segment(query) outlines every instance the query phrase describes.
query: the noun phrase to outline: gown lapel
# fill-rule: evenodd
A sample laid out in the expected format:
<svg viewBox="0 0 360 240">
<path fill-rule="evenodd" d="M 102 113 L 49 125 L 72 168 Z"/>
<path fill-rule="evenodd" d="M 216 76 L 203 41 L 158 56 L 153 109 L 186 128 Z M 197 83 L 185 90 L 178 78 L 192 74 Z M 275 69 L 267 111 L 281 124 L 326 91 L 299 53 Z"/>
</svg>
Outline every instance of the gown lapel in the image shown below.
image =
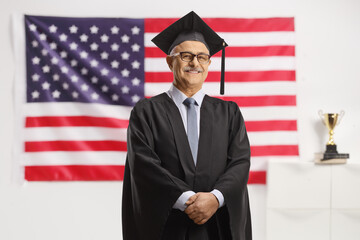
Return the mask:
<svg viewBox="0 0 360 240">
<path fill-rule="evenodd" d="M 211 172 L 212 161 L 213 127 L 214 129 L 213 122 L 213 112 L 211 103 L 208 101 L 208 97 L 209 96 L 205 95 L 200 111 L 200 133 L 198 149 L 198 153 L 196 169 L 196 177 L 194 185 L 194 191 L 208 191 L 213 189 L 207 189 L 209 184 L 208 184 Z"/>
<path fill-rule="evenodd" d="M 195 169 L 195 165 L 192 157 L 191 150 L 189 145 L 188 140 L 182 119 L 179 111 L 176 105 L 166 93 L 163 93 L 165 101 L 164 102 L 164 106 L 166 110 L 166 113 L 174 135 L 175 141 L 179 156 L 181 164 L 183 168 L 185 175 L 185 181 L 189 186 L 193 186 L 194 182 Z"/>
</svg>

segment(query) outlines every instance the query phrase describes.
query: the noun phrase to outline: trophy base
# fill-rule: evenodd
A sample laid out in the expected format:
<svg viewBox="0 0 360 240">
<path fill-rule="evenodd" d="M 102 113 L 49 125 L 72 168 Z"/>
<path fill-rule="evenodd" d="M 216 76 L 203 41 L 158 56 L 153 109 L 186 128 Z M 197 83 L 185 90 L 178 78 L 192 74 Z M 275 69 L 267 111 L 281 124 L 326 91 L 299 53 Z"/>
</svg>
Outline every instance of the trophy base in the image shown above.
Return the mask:
<svg viewBox="0 0 360 240">
<path fill-rule="evenodd" d="M 325 161 L 321 159 L 315 159 L 315 164 L 320 165 L 326 165 L 341 164 L 345 164 L 347 163 L 347 159 L 333 159 L 325 160 Z"/>
<path fill-rule="evenodd" d="M 326 150 L 322 158 L 321 157 L 321 161 L 326 161 L 334 159 L 347 159 L 349 158 L 349 154 L 343 153 L 338 153 L 337 150 L 337 146 L 335 145 L 326 145 Z"/>
<path fill-rule="evenodd" d="M 315 158 L 314 160 L 315 164 L 321 165 L 325 165 L 342 164 L 346 164 L 348 158 L 337 158 L 325 159 L 324 161 L 324 154 L 326 153 L 315 153 Z"/>
<path fill-rule="evenodd" d="M 341 153 L 327 153 L 325 152 L 323 157 L 322 160 L 324 161 L 334 159 L 347 159 L 349 158 L 349 154 Z"/>
</svg>

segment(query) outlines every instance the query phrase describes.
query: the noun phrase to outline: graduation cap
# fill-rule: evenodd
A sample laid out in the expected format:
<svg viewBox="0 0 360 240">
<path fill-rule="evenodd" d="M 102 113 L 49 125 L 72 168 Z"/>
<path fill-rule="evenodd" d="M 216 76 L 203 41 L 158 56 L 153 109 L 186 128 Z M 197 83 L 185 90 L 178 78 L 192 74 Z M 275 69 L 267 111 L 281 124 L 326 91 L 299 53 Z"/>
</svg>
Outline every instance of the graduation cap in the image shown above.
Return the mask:
<svg viewBox="0 0 360 240">
<path fill-rule="evenodd" d="M 165 29 L 152 39 L 152 42 L 167 54 L 170 54 L 171 50 L 177 45 L 185 41 L 199 41 L 205 44 L 208 49 L 211 56 L 218 52 L 218 51 L 222 50 L 221 73 L 221 77 L 220 94 L 224 95 L 224 82 L 225 60 L 225 47 L 228 46 L 224 40 L 213 30 L 193 11 L 192 11 Z"/>
</svg>

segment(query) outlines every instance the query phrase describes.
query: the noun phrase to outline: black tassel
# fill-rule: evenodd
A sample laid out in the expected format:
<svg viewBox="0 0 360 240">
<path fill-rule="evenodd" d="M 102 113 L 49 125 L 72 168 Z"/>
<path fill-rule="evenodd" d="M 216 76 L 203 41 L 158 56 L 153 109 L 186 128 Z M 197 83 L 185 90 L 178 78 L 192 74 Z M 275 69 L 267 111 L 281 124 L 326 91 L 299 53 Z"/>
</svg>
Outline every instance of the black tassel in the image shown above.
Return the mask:
<svg viewBox="0 0 360 240">
<path fill-rule="evenodd" d="M 225 50 L 226 44 L 224 41 L 223 44 L 222 54 L 221 65 L 221 77 L 220 90 L 220 94 L 223 95 L 224 95 L 224 83 L 225 67 Z"/>
</svg>

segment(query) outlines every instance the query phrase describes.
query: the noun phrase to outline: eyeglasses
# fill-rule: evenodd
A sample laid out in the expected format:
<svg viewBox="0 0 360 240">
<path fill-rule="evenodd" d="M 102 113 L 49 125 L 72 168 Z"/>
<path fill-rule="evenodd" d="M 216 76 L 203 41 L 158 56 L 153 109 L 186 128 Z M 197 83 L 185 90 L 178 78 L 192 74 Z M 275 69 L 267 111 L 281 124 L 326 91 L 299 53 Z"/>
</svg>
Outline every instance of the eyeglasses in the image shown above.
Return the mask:
<svg viewBox="0 0 360 240">
<path fill-rule="evenodd" d="M 190 52 L 179 52 L 174 54 L 170 56 L 174 56 L 173 57 L 180 55 L 181 60 L 185 62 L 189 62 L 193 61 L 194 57 L 196 57 L 199 63 L 202 64 L 206 64 L 208 63 L 210 59 L 210 55 L 204 53 L 194 54 Z"/>
</svg>

